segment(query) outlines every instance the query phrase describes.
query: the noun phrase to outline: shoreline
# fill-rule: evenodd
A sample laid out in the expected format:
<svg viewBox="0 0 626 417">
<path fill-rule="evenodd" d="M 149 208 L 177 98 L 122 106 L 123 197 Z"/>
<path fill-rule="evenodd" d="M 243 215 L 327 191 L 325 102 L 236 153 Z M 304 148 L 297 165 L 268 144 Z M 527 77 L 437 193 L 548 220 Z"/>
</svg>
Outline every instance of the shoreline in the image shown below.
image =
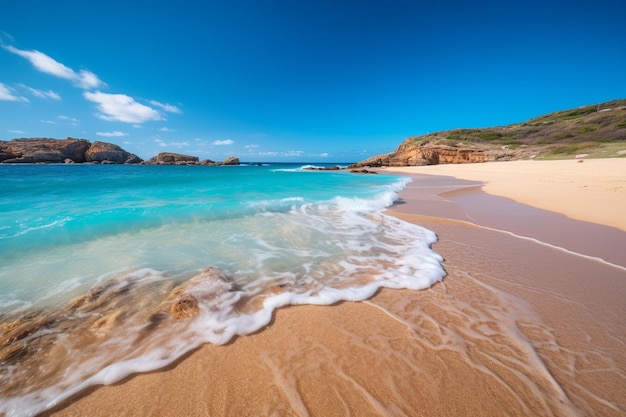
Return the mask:
<svg viewBox="0 0 626 417">
<path fill-rule="evenodd" d="M 516 225 L 509 216 L 500 227 L 482 226 L 476 216 L 487 208 L 527 212 L 528 207 L 508 200 L 494 199 L 480 191 L 481 181 L 420 174 L 420 178 L 400 193 L 401 201 L 386 212 L 435 231 L 440 239 L 432 248 L 446 259 L 443 264 L 448 274 L 444 281 L 424 291 L 383 289 L 366 302 L 344 302 L 329 306 L 295 306 L 279 309 L 268 327 L 254 334 L 237 338 L 225 346 L 205 345 L 162 371 L 135 375 L 118 384 L 93 388 L 43 415 L 277 415 L 281 416 L 398 415 L 460 416 L 473 415 L 622 415 L 626 410 L 626 355 L 623 351 L 626 270 L 553 247 L 503 231 Z M 559 231 L 571 226 L 571 219 L 540 211 Z M 529 234 L 542 232 L 542 223 L 525 225 Z M 600 236 L 607 231 L 601 226 L 584 224 Z"/>
<path fill-rule="evenodd" d="M 546 161 L 527 160 L 468 164 L 446 164 L 430 166 L 383 168 L 382 172 L 389 172 L 409 174 L 440 175 L 454 177 L 459 180 L 474 181 L 477 186 L 482 185 L 485 193 L 509 198 L 519 203 L 545 210 L 563 214 L 571 218 L 612 227 L 626 231 L 626 218 L 623 214 L 623 207 L 626 207 L 626 158 L 609 158 L 605 159 L 590 159 Z"/>
</svg>

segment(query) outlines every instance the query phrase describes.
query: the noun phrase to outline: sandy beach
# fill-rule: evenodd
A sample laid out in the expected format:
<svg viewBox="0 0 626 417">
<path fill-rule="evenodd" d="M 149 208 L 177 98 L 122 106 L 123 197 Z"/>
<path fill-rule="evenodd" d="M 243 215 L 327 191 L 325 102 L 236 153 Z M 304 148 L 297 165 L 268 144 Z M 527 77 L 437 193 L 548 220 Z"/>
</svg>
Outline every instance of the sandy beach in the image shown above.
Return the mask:
<svg viewBox="0 0 626 417">
<path fill-rule="evenodd" d="M 366 302 L 345 302 L 330 306 L 296 306 L 277 310 L 274 320 L 265 329 L 222 346 L 205 345 L 162 371 L 135 375 L 116 385 L 95 387 L 44 414 L 58 416 L 139 416 L 558 416 L 622 416 L 626 414 L 626 257 L 626 159 L 571 161 L 529 161 L 387 169 L 414 178 L 388 213 L 435 231 L 440 239 L 432 248 L 443 256 L 447 275 L 443 282 L 423 291 L 383 290 Z"/>
<path fill-rule="evenodd" d="M 467 164 L 451 164 L 421 167 L 413 167 L 391 168 L 390 171 L 406 173 L 450 176 L 470 181 L 484 182 L 483 190 L 489 194 L 506 197 L 520 203 L 545 210 L 564 214 L 573 219 L 614 227 L 626 232 L 626 217 L 623 210 L 626 196 L 626 159 L 622 158 L 602 159 L 547 161 L 526 160 L 501 163 Z"/>
</svg>

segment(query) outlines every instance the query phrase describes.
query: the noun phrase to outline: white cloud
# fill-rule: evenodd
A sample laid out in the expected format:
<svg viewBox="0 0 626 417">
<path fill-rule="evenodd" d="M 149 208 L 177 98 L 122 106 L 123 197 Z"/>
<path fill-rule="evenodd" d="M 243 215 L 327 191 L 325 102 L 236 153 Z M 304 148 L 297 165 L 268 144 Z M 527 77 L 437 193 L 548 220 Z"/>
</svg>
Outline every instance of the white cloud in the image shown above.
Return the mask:
<svg viewBox="0 0 626 417">
<path fill-rule="evenodd" d="M 51 124 L 56 125 L 57 123 L 56 121 L 48 120 L 41 120 L 42 123 Z"/>
<path fill-rule="evenodd" d="M 178 107 L 168 104 L 161 103 L 157 101 L 153 100 L 149 100 L 150 104 L 151 104 L 158 107 L 167 112 L 172 113 L 180 114 L 183 112 Z"/>
<path fill-rule="evenodd" d="M 258 148 L 260 146 L 255 144 L 251 144 L 249 145 L 245 145 L 245 148 L 248 149 Z"/>
<path fill-rule="evenodd" d="M 174 132 L 176 131 L 167 127 L 160 127 L 162 128 L 158 129 L 159 131 L 166 132 Z"/>
<path fill-rule="evenodd" d="M 27 86 L 23 84 L 19 84 L 20 87 L 27 90 L 36 97 L 41 98 L 47 98 L 55 100 L 61 100 L 61 98 L 59 94 L 51 90 L 45 91 L 37 89 Z"/>
<path fill-rule="evenodd" d="M 28 51 L 19 49 L 9 45 L 8 46 L 2 45 L 3 48 L 30 61 L 35 68 L 41 72 L 71 81 L 75 85 L 83 89 L 90 89 L 99 87 L 105 85 L 95 74 L 87 70 L 81 70 L 77 72 L 43 53 L 36 50 Z"/>
<path fill-rule="evenodd" d="M 25 97 L 24 97 L 14 94 L 13 90 L 4 84 L 0 82 L 0 100 L 7 101 L 15 101 L 28 102 L 29 100 Z"/>
<path fill-rule="evenodd" d="M 61 120 L 65 121 L 72 125 L 76 125 L 75 126 L 79 124 L 79 120 L 75 118 L 63 115 L 60 115 L 56 117 L 60 120 Z"/>
<path fill-rule="evenodd" d="M 7 39 L 12 42 L 15 42 L 15 40 L 12 35 L 4 31 L 0 31 L 0 44 L 4 43 L 2 41 L 2 39 L 3 37 Z"/>
<path fill-rule="evenodd" d="M 304 152 L 302 151 L 287 151 L 283 153 L 284 156 L 289 157 L 296 156 L 300 156 L 304 154 Z"/>
<path fill-rule="evenodd" d="M 11 129 L 7 131 L 10 133 L 19 134 L 25 134 L 26 132 L 19 130 L 15 130 Z"/>
<path fill-rule="evenodd" d="M 89 71 L 85 70 L 80 70 L 78 74 L 78 82 L 76 83 L 80 88 L 87 89 L 92 89 L 107 85 L 105 83 L 98 79 L 98 77 L 93 73 Z"/>
<path fill-rule="evenodd" d="M 124 132 L 120 131 L 113 131 L 111 132 L 96 132 L 96 135 L 104 137 L 119 137 L 128 136 L 128 134 Z"/>
<path fill-rule="evenodd" d="M 158 139 L 153 140 L 160 145 L 162 147 L 182 147 L 189 146 L 189 142 L 186 141 L 182 142 L 166 142 L 161 139 L 156 138 Z"/>
<path fill-rule="evenodd" d="M 330 155 L 329 154 L 325 152 L 323 153 L 322 153 L 318 156 L 325 158 L 326 158 Z"/>
<path fill-rule="evenodd" d="M 211 143 L 214 145 L 220 146 L 225 145 L 230 145 L 234 143 L 234 141 L 230 139 L 225 139 L 227 140 L 216 140 Z"/>
<path fill-rule="evenodd" d="M 152 120 L 163 120 L 159 112 L 152 108 L 137 102 L 132 97 L 122 94 L 110 94 L 97 91 L 95 92 L 86 92 L 82 94 L 86 99 L 97 104 L 98 109 L 100 112 L 97 116 L 101 119 L 108 121 L 117 121 L 134 124 L 141 123 Z"/>
</svg>

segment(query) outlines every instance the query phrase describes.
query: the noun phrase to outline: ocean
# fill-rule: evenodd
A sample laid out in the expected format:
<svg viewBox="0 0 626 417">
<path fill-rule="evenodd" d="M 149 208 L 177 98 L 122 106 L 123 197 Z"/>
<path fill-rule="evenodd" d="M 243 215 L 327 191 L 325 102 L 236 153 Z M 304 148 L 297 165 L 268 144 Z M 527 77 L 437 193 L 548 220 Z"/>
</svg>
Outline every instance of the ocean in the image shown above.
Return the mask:
<svg viewBox="0 0 626 417">
<path fill-rule="evenodd" d="M 371 297 L 382 287 L 421 290 L 443 279 L 442 258 L 429 247 L 436 239 L 434 232 L 383 214 L 410 180 L 396 175 L 358 175 L 343 171 L 311 171 L 299 164 L 262 164 L 212 167 L 202 166 L 78 165 L 0 165 L 0 413 L 9 416 L 33 415 L 57 404 L 89 386 L 114 383 L 131 374 L 160 369 L 204 343 L 223 344 L 267 327 L 277 307 L 300 304 L 330 305 L 342 301 L 359 301 Z"/>
</svg>

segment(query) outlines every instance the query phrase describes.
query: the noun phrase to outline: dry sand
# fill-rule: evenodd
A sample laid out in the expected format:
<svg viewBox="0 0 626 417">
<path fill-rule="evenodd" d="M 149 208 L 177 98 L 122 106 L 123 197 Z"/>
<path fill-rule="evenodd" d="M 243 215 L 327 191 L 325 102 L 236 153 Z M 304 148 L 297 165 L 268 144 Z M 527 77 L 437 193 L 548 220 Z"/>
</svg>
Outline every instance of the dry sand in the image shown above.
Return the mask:
<svg viewBox="0 0 626 417">
<path fill-rule="evenodd" d="M 476 182 L 432 175 L 419 175 L 401 195 L 403 202 L 392 208 L 393 214 L 436 231 L 440 240 L 432 247 L 445 258 L 446 277 L 444 282 L 424 291 L 384 290 L 368 301 L 323 307 L 299 306 L 279 310 L 270 326 L 254 335 L 238 338 L 227 346 L 205 346 L 163 371 L 137 375 L 113 386 L 97 387 L 54 410 L 54 415 L 253 416 L 457 416 L 624 416 L 626 411 L 626 257 L 618 251 L 607 263 L 586 255 L 591 249 L 583 245 L 564 251 L 557 244 L 543 241 L 558 238 L 558 230 L 583 229 L 588 238 L 599 242 L 608 237 L 616 244 L 626 244 L 626 233 L 617 229 L 620 218 L 602 220 L 612 228 L 576 221 L 481 192 Z M 587 200 L 577 195 L 592 189 L 603 203 L 621 195 L 616 204 L 624 208 L 624 179 L 611 186 L 599 176 L 599 185 L 580 172 L 597 163 L 565 161 L 561 165 L 540 162 L 488 164 L 421 168 L 420 172 L 449 175 L 490 181 L 485 190 L 496 193 L 497 179 L 514 178 L 521 186 L 560 188 L 537 174 L 542 169 L 556 169 L 560 182 L 572 177 L 588 187 L 567 186 L 551 210 L 576 218 L 562 199 Z M 524 218 L 523 231 L 507 232 L 517 226 L 520 215 Z M 546 222 L 554 226 L 546 238 L 542 234 Z M 487 207 L 491 211 L 486 220 L 476 220 Z M 604 163 L 623 167 L 625 161 Z M 521 195 L 502 194 L 523 201 Z M 532 167 L 532 174 L 524 172 L 524 166 Z"/>
<path fill-rule="evenodd" d="M 476 164 L 451 164 L 434 166 L 393 168 L 391 171 L 415 174 L 445 175 L 467 180 L 485 182 L 484 191 L 490 194 L 503 196 L 533 207 L 565 214 L 571 218 L 614 227 L 626 231 L 626 158 L 546 161 L 533 160 Z"/>
</svg>

